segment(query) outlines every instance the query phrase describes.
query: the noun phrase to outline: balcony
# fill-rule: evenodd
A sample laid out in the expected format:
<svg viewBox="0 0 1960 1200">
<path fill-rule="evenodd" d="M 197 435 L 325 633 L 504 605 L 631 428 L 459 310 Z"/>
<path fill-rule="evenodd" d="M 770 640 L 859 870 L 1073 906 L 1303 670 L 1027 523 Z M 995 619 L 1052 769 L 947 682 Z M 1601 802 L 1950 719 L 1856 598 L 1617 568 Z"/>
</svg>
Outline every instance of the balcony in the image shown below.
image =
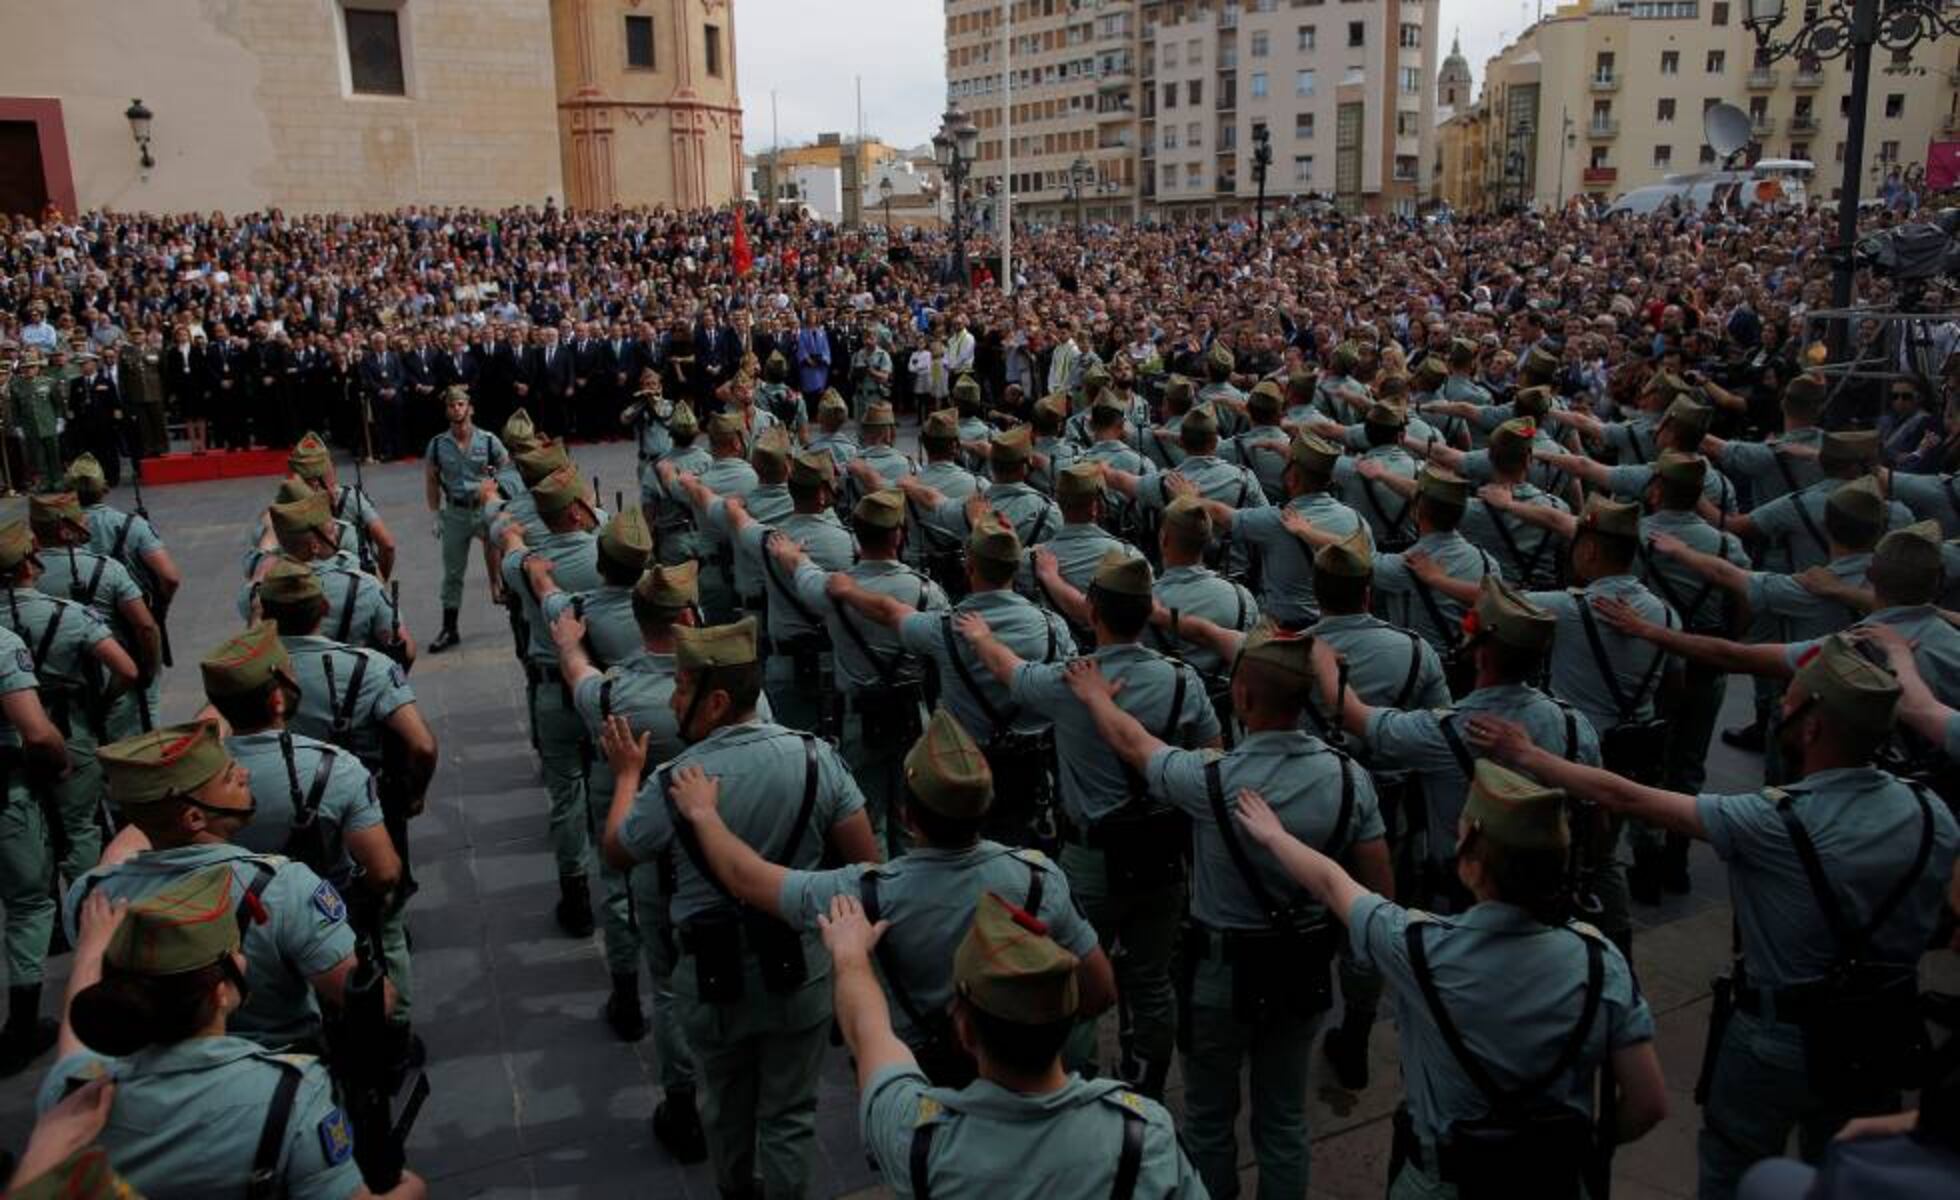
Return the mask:
<svg viewBox="0 0 1960 1200">
<path fill-rule="evenodd" d="M 1818 120 L 1813 114 L 1799 113 L 1792 116 L 1790 120 L 1789 130 L 1792 135 L 1814 133 L 1818 128 Z"/>
<path fill-rule="evenodd" d="M 1823 75 L 1820 67 L 1812 66 L 1806 67 L 1800 66 L 1793 75 L 1792 86 L 1797 90 L 1814 90 L 1821 87 L 1823 83 Z"/>
<path fill-rule="evenodd" d="M 1228 8 L 1220 11 L 1218 15 L 1218 28 L 1228 30 L 1238 28 L 1240 12 L 1235 8 Z"/>
<path fill-rule="evenodd" d="M 1235 177 L 1226 175 L 1221 175 L 1216 178 L 1216 192 L 1228 194 L 1235 194 L 1237 185 Z"/>
<path fill-rule="evenodd" d="M 1585 167 L 1582 172 L 1582 183 L 1586 186 L 1606 186 L 1614 184 L 1617 179 L 1617 168 L 1611 166 Z"/>
<path fill-rule="evenodd" d="M 1236 96 L 1235 91 L 1224 91 L 1217 98 L 1215 106 L 1217 111 L 1234 111 L 1236 107 Z"/>
<path fill-rule="evenodd" d="M 1759 138 L 1775 133 L 1777 123 L 1775 118 L 1766 114 L 1751 114 L 1751 133 Z"/>
<path fill-rule="evenodd" d="M 1594 118 L 1587 125 L 1588 136 L 1595 139 L 1607 139 L 1616 137 L 1619 131 L 1619 122 L 1612 118 Z"/>
<path fill-rule="evenodd" d="M 1780 72 L 1773 68 L 1759 67 L 1751 70 L 1748 74 L 1746 82 L 1748 89 L 1753 91 L 1774 89 L 1777 85 Z"/>
<path fill-rule="evenodd" d="M 1609 73 L 1605 74 L 1596 74 L 1591 78 L 1590 85 L 1591 90 L 1596 93 L 1617 91 L 1620 87 L 1620 79 L 1617 74 Z"/>
<path fill-rule="evenodd" d="M 1127 68 L 1121 68 L 1104 73 L 1098 80 L 1098 90 L 1102 92 L 1126 91 L 1136 81 L 1133 73 Z"/>
</svg>

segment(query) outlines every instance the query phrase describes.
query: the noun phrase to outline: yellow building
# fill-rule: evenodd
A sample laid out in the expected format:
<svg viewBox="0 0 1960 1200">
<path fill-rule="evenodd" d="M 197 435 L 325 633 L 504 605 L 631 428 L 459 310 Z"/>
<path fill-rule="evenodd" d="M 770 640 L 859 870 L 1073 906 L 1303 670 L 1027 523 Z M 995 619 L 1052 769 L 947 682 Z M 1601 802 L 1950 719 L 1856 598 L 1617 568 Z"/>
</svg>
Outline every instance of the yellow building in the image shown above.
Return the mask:
<svg viewBox="0 0 1960 1200">
<path fill-rule="evenodd" d="M 1453 113 L 1438 126 L 1436 134 L 1437 157 L 1432 176 L 1434 187 L 1433 198 L 1459 211 L 1474 211 L 1484 207 L 1484 187 L 1485 117 L 1482 109 L 1475 106 Z"/>
<path fill-rule="evenodd" d="M 0 210 L 36 211 L 50 202 L 68 212 L 97 208 L 177 212 L 209 210 L 372 211 L 411 205 L 612 204 L 719 204 L 740 195 L 742 138 L 731 0 L 63 0 L 38 6 L 30 19 L 9 21 L 0 48 Z M 131 97 L 151 114 L 147 148 L 132 143 Z"/>
<path fill-rule="evenodd" d="M 1703 110 L 1722 101 L 1750 114 L 1754 138 L 1748 158 L 1807 158 L 1818 166 L 1811 193 L 1822 200 L 1836 196 L 1844 160 L 1850 80 L 1849 60 L 1761 64 L 1742 0 L 1593 0 L 1565 5 L 1536 23 L 1487 63 L 1480 98 L 1484 204 L 1551 206 L 1579 194 L 1608 199 L 1675 174 L 1715 168 L 1716 154 L 1703 140 Z M 1867 192 L 1891 165 L 1924 164 L 1930 144 L 1960 131 L 1958 42 L 1928 40 L 1904 56 L 1879 51 L 1873 67 L 1866 136 Z M 1805 5 L 1792 4 L 1777 37 L 1787 40 L 1802 19 Z"/>
</svg>

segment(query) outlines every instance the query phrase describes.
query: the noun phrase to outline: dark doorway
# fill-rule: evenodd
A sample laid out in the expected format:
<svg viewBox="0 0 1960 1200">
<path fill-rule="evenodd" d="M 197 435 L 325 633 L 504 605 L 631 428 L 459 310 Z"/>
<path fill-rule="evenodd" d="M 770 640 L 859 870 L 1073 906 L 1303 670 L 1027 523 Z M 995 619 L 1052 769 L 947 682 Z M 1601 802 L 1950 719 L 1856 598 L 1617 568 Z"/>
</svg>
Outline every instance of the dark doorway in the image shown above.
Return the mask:
<svg viewBox="0 0 1960 1200">
<path fill-rule="evenodd" d="M 29 121 L 0 121 L 0 212 L 39 215 L 49 201 L 37 123 Z"/>
</svg>

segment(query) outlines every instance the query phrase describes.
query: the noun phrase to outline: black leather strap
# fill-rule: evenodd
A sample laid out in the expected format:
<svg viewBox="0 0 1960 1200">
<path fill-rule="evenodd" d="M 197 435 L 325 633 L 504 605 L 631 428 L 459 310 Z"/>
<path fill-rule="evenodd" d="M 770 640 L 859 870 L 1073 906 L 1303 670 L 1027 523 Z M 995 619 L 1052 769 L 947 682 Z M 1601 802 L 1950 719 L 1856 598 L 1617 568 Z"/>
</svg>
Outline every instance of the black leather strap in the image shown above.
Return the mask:
<svg viewBox="0 0 1960 1200">
<path fill-rule="evenodd" d="M 289 1122 L 303 1074 L 300 1068 L 283 1062 L 275 1062 L 279 1075 L 262 1124 L 246 1192 L 248 1200 L 270 1200 L 284 1194 L 279 1168 Z"/>
<path fill-rule="evenodd" d="M 1405 631 L 1410 640 L 1409 652 L 1410 656 L 1406 676 L 1391 706 L 1395 710 L 1405 710 L 1412 698 L 1419 680 L 1422 663 L 1422 651 L 1425 644 L 1419 635 Z"/>
<path fill-rule="evenodd" d="M 1121 1112 L 1123 1122 L 1122 1143 L 1116 1171 L 1111 1190 L 1111 1200 L 1132 1200 L 1140 1175 L 1144 1145 L 1145 1121 L 1141 1114 L 1125 1106 Z"/>
<path fill-rule="evenodd" d="M 1650 666 L 1629 698 L 1620 684 L 1610 658 L 1607 653 L 1588 597 L 1579 593 L 1576 605 L 1592 656 L 1602 681 L 1606 686 L 1617 710 L 1619 723 L 1628 723 L 1636 720 L 1638 711 L 1658 677 L 1667 656 L 1665 649 L 1657 646 Z M 1664 610 L 1664 624 L 1672 629 L 1674 617 L 1672 610 Z"/>
<path fill-rule="evenodd" d="M 931 1200 L 929 1163 L 931 1147 L 938 1124 L 934 1122 L 916 1126 L 911 1141 L 909 1157 L 909 1169 L 911 1190 L 914 1200 Z"/>
<path fill-rule="evenodd" d="M 1777 809 L 1804 870 L 1817 903 L 1836 941 L 1839 963 L 1856 962 L 1864 956 L 1872 940 L 1909 897 L 1927 869 L 1934 841 L 1934 813 L 1923 789 L 1910 784 L 1921 813 L 1920 837 L 1913 863 L 1875 910 L 1864 928 L 1854 927 L 1844 912 L 1811 837 L 1794 810 L 1794 797 L 1786 793 L 1778 802 Z"/>
<path fill-rule="evenodd" d="M 1204 770 L 1208 799 L 1215 823 L 1241 881 L 1265 914 L 1270 925 L 1281 931 L 1291 926 L 1286 910 L 1280 906 L 1257 873 L 1236 828 L 1235 817 L 1227 802 L 1222 783 L 1221 760 L 1213 759 L 1206 763 Z M 1340 756 L 1342 775 L 1341 807 L 1335 826 L 1322 851 L 1336 856 L 1351 822 L 1354 797 L 1353 778 L 1349 762 L 1344 756 Z"/>
<path fill-rule="evenodd" d="M 335 640 L 344 644 L 348 642 L 352 629 L 352 624 L 361 578 L 357 572 L 348 572 L 346 576 L 347 583 L 337 624 Z"/>
</svg>

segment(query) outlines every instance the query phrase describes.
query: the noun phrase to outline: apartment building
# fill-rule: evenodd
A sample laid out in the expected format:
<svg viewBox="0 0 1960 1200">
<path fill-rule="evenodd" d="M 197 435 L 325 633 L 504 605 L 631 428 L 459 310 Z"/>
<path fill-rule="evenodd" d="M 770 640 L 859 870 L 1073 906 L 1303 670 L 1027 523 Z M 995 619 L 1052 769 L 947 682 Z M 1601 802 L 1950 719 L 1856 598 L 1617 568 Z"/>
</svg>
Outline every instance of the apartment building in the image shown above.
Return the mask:
<svg viewBox="0 0 1960 1200">
<path fill-rule="evenodd" d="M 1607 199 L 1676 174 L 1715 168 L 1717 155 L 1704 141 L 1703 113 L 1723 101 L 1749 113 L 1753 136 L 1749 158 L 1803 158 L 1818 164 L 1811 194 L 1828 199 L 1838 194 L 1846 148 L 1851 80 L 1848 60 L 1760 62 L 1745 0 L 1591 0 L 1565 5 L 1533 25 L 1488 62 L 1476 110 L 1452 116 L 1439 137 L 1438 195 L 1460 206 L 1554 205 L 1581 194 Z M 1864 191 L 1869 195 L 1892 167 L 1924 163 L 1932 142 L 1960 138 L 1960 42 L 1928 40 L 1909 52 L 1878 51 L 1873 66 L 1866 131 Z M 1787 38 L 1820 4 L 1792 2 L 1779 36 Z"/>
<path fill-rule="evenodd" d="M 1012 60 L 1013 197 L 1017 219 L 1039 223 L 1076 219 L 1211 220 L 1251 214 L 1258 192 L 1252 152 L 1261 130 L 1270 137 L 1273 158 L 1264 189 L 1270 203 L 1317 195 L 1355 212 L 1412 212 L 1426 192 L 1433 153 L 1438 0 L 1012 0 L 1012 28 L 1004 31 L 1002 0 L 947 0 L 948 94 L 972 114 L 981 132 L 975 176 L 980 195 L 1002 175 L 1001 62 Z"/>
</svg>

